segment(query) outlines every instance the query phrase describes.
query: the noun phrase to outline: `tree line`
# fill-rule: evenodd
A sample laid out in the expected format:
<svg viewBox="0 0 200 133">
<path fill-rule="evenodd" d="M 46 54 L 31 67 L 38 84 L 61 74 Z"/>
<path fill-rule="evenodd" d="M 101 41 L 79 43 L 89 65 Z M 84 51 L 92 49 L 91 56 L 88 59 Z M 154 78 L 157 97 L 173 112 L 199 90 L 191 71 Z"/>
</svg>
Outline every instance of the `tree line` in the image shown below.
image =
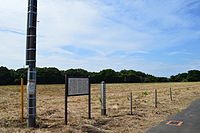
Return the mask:
<svg viewBox="0 0 200 133">
<path fill-rule="evenodd" d="M 89 72 L 83 69 L 78 69 L 60 70 L 54 67 L 46 67 L 42 68 L 36 68 L 37 74 L 37 83 L 40 84 L 64 84 L 64 75 L 66 74 L 70 76 L 89 76 L 91 80 L 91 83 L 101 83 L 99 82 L 104 81 L 107 83 L 140 83 L 161 82 L 179 82 L 196 81 L 200 81 L 200 71 L 198 70 L 191 70 L 186 73 L 181 73 L 176 75 L 172 75 L 170 78 L 162 77 L 158 77 L 138 71 L 130 70 L 122 70 L 118 72 L 115 71 L 111 69 L 106 69 L 99 72 Z M 13 85 L 20 84 L 20 78 L 24 78 L 26 85 L 27 75 L 27 68 L 22 68 L 15 70 L 6 68 L 6 67 L 1 66 L 0 69 L 0 85 Z"/>
</svg>

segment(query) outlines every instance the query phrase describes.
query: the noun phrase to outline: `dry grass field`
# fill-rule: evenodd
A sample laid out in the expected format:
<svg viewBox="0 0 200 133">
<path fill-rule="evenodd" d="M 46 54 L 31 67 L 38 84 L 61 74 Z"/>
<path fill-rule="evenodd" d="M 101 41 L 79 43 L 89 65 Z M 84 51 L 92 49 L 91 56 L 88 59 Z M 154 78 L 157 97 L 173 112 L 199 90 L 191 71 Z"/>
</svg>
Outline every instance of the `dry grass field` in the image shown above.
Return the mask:
<svg viewBox="0 0 200 133">
<path fill-rule="evenodd" d="M 92 92 L 92 119 L 87 119 L 87 96 L 71 97 L 69 99 L 69 124 L 64 126 L 64 85 L 37 85 L 37 120 L 38 128 L 26 128 L 26 120 L 21 121 L 19 117 L 19 86 L 0 86 L 0 133 L 29 132 L 43 133 L 54 132 L 65 132 L 63 133 L 72 132 L 92 132 L 125 133 L 140 133 L 144 132 L 153 126 L 184 109 L 194 100 L 200 98 L 200 82 L 194 83 L 152 83 L 120 84 L 107 84 L 107 116 L 102 117 L 100 114 L 100 84 L 95 84 L 91 86 Z M 133 100 L 134 104 L 133 108 L 134 114 L 130 116 L 130 104 L 129 97 L 131 91 L 133 94 Z M 158 108 L 154 108 L 154 89 L 158 89 Z M 171 86 L 173 93 L 173 101 L 170 100 L 169 93 L 169 89 Z M 137 99 L 138 106 L 135 111 L 135 99 Z M 26 92 L 24 98 L 26 100 Z M 26 105 L 25 107 L 25 115 L 26 113 Z"/>
</svg>

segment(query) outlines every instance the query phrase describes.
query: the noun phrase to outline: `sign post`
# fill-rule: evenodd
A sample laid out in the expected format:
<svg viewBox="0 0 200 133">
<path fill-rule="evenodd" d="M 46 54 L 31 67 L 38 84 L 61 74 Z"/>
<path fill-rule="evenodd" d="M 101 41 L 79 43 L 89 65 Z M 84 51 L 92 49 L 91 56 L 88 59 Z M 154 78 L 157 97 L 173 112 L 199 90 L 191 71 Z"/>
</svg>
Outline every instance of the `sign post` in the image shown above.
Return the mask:
<svg viewBox="0 0 200 133">
<path fill-rule="evenodd" d="M 73 96 L 79 96 L 88 95 L 88 118 L 91 119 L 91 93 L 90 78 L 88 77 L 70 77 L 66 75 L 65 76 L 65 123 L 67 126 L 68 122 L 67 110 L 68 108 L 68 97 Z"/>
<path fill-rule="evenodd" d="M 88 77 L 89 82 L 88 83 L 88 118 L 91 119 L 91 86 L 90 79 Z"/>
<path fill-rule="evenodd" d="M 68 95 L 68 79 L 66 74 L 65 76 L 65 124 L 67 125 L 68 120 L 67 115 L 68 114 L 67 111 Z"/>
</svg>

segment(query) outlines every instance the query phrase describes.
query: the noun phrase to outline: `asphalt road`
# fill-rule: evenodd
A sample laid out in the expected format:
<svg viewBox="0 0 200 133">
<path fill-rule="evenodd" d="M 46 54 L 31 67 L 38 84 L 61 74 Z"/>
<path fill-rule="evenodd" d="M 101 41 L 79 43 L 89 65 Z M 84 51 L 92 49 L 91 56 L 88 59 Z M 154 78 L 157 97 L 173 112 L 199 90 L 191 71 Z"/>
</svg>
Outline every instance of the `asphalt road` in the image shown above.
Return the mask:
<svg viewBox="0 0 200 133">
<path fill-rule="evenodd" d="M 167 120 L 162 122 L 158 125 L 154 127 L 147 131 L 147 133 L 200 133 L 200 99 L 199 99 L 195 101 L 189 106 L 189 107 L 181 112 L 177 113 L 174 117 L 170 118 Z M 169 121 L 175 121 L 173 122 L 169 123 L 171 122 Z M 167 123 L 169 124 L 166 124 Z"/>
</svg>

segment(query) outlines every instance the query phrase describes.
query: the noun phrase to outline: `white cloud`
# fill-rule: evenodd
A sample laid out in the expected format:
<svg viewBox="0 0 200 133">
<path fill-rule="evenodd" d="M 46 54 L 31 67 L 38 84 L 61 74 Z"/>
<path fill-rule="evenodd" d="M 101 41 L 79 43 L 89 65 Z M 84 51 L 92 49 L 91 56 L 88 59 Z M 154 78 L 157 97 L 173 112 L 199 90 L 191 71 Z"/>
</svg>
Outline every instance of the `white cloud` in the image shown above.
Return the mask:
<svg viewBox="0 0 200 133">
<path fill-rule="evenodd" d="M 159 75 L 167 75 L 166 71 L 175 71 L 179 69 L 184 70 L 187 66 L 183 68 L 178 64 L 171 68 L 170 63 L 160 62 L 154 62 L 145 58 L 137 57 L 130 57 L 127 55 L 119 55 L 114 57 L 110 57 L 107 55 L 121 51 L 125 53 L 150 54 L 155 50 L 165 49 L 176 46 L 181 46 L 183 41 L 197 39 L 199 38 L 199 31 L 193 28 L 196 25 L 200 25 L 196 21 L 198 17 L 193 18 L 190 14 L 186 13 L 187 6 L 190 2 L 184 0 L 162 1 L 153 1 L 129 0 L 125 1 L 121 0 L 109 0 L 111 1 L 99 0 L 40 0 L 38 3 L 38 34 L 37 55 L 38 66 L 55 66 L 59 68 L 66 69 L 73 67 L 81 67 L 93 71 L 97 71 L 106 68 L 112 68 L 117 70 L 122 69 L 134 69 Z M 25 52 L 25 35 L 17 34 L 11 31 L 17 31 L 25 34 L 26 28 L 27 6 L 27 1 L 17 0 L 0 0 L 0 53 L 1 51 L 0 58 L 1 64 L 13 68 L 18 68 L 24 64 Z M 89 57 L 81 57 L 84 55 L 74 53 L 65 47 L 71 45 L 80 49 L 83 48 L 96 52 L 96 55 Z M 165 68 L 162 66 L 169 66 L 169 67 Z M 174 55 L 178 53 L 170 53 Z"/>
</svg>

